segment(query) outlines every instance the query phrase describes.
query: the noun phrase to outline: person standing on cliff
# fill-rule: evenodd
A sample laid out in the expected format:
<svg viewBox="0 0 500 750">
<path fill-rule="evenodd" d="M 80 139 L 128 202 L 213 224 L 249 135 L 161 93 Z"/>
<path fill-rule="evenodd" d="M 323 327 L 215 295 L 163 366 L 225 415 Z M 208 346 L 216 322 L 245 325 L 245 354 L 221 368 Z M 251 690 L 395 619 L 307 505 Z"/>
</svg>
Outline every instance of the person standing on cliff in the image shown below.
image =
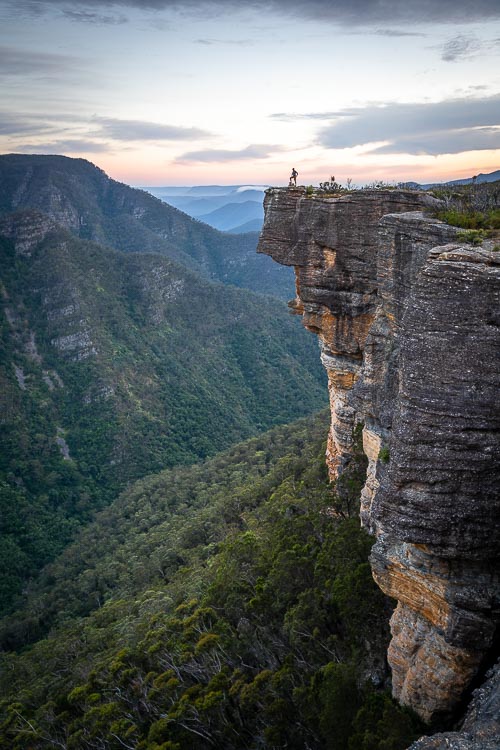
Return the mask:
<svg viewBox="0 0 500 750">
<path fill-rule="evenodd" d="M 289 183 L 289 186 L 297 186 L 297 179 L 298 173 L 294 167 L 292 170 Z"/>
</svg>

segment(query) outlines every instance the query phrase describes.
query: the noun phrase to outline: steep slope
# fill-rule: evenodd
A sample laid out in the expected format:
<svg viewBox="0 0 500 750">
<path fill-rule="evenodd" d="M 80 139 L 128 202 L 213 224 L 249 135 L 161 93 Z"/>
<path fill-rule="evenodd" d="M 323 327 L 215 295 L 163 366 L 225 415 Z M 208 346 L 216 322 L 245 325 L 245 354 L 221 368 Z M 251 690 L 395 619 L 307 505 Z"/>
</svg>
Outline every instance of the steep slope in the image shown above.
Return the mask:
<svg viewBox="0 0 500 750">
<path fill-rule="evenodd" d="M 492 239 L 477 247 L 464 245 L 460 230 L 422 213 L 421 209 L 439 207 L 435 199 L 423 193 L 408 191 L 361 191 L 330 196 L 306 194 L 304 189 L 275 189 L 267 192 L 265 224 L 259 248 L 280 262 L 295 266 L 297 279 L 296 311 L 303 314 L 304 324 L 320 336 L 323 362 L 328 373 L 332 415 L 327 457 L 332 479 L 341 476 L 352 457 L 352 427 L 363 423 L 364 449 L 369 461 L 361 508 L 362 523 L 378 537 L 371 559 L 374 577 L 384 591 L 399 602 L 391 623 L 393 638 L 388 652 L 395 696 L 427 721 L 452 716 L 483 661 L 493 658 L 497 647 L 500 539 L 498 486 L 500 481 L 498 387 L 500 283 L 500 257 Z"/>
<path fill-rule="evenodd" d="M 201 273 L 207 278 L 277 296 L 286 300 L 293 285 L 293 278 L 288 269 L 280 269 L 268 259 L 256 255 L 257 236 L 250 234 L 236 237 L 221 233 L 193 219 L 144 191 L 131 188 L 108 178 L 104 172 L 86 160 L 55 156 L 9 154 L 0 156 L 0 215 L 28 208 L 39 210 L 80 238 L 94 241 L 125 252 L 156 252 Z"/>
<path fill-rule="evenodd" d="M 383 686 L 386 670 L 384 652 L 388 640 L 387 601 L 372 581 L 367 559 L 371 541 L 356 519 L 334 514 L 342 508 L 327 482 L 323 456 L 326 416 L 276 429 L 198 466 L 177 469 L 144 479 L 124 492 L 45 573 L 36 596 L 28 600 L 25 614 L 53 626 L 47 638 L 18 654 L 0 655 L 0 745 L 11 750 L 43 750 L 60 745 L 77 750 L 117 750 L 122 747 L 139 750 L 254 750 L 283 747 L 298 750 L 402 750 L 418 735 L 418 721 L 392 702 Z M 60 612 L 57 626 L 51 606 Z M 19 617 L 18 632 L 26 624 Z"/>
<path fill-rule="evenodd" d="M 208 281 L 160 255 L 121 253 L 75 237 L 43 214 L 25 212 L 0 219 L 1 289 L 1 320 L 2 476 L 6 483 L 2 496 L 6 513 L 3 517 L 4 605 L 10 600 L 25 579 L 63 547 L 77 526 L 129 481 L 168 466 L 195 461 L 270 426 L 313 411 L 323 403 L 322 375 L 314 365 L 316 347 L 277 300 Z M 304 361 L 312 366 L 308 373 Z"/>
</svg>

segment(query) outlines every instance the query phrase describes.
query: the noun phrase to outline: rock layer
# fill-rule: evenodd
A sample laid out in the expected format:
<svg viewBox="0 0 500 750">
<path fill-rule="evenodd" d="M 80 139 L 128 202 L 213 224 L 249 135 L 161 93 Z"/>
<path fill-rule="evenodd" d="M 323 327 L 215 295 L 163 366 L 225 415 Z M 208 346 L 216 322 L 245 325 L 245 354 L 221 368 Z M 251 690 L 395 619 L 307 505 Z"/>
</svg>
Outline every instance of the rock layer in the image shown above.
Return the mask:
<svg viewBox="0 0 500 750">
<path fill-rule="evenodd" d="M 458 230 L 422 213 L 436 203 L 430 195 L 414 191 L 384 190 L 361 191 L 335 196 L 309 195 L 301 188 L 267 190 L 265 202 L 266 216 L 258 250 L 295 269 L 297 296 L 290 306 L 303 316 L 304 325 L 319 335 L 322 361 L 327 369 L 332 417 L 326 458 L 332 479 L 336 479 L 351 460 L 353 427 L 363 422 L 363 447 L 369 461 L 361 506 L 362 524 L 378 538 L 372 554 L 372 572 L 381 589 L 399 602 L 391 621 L 393 638 L 388 655 L 396 698 L 412 707 L 427 721 L 452 713 L 492 644 L 500 610 L 498 559 L 500 552 L 498 435 L 500 423 L 497 401 L 500 336 L 500 258 L 490 242 L 477 249 L 457 243 Z"/>
<path fill-rule="evenodd" d="M 408 750 L 498 750 L 500 743 L 500 662 L 490 670 L 483 685 L 474 691 L 472 699 L 468 708 L 462 725 L 459 731 L 454 731 L 422 738 L 413 744 Z"/>
</svg>

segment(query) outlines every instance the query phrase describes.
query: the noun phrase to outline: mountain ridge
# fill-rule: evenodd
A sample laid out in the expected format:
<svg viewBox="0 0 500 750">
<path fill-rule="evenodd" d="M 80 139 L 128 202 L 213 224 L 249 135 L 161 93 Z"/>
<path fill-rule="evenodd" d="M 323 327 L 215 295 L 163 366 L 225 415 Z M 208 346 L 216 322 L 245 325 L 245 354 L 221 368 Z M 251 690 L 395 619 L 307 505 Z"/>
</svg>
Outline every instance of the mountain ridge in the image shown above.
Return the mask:
<svg viewBox="0 0 500 750">
<path fill-rule="evenodd" d="M 201 215 L 199 219 L 215 227 L 221 231 L 230 232 L 242 225 L 251 221 L 260 221 L 260 227 L 262 225 L 264 214 L 263 207 L 253 201 L 246 201 L 239 203 L 228 203 L 221 207 L 212 211 L 208 214 Z"/>
<path fill-rule="evenodd" d="M 100 169 L 87 160 L 56 156 L 11 154 L 0 156 L 0 216 L 20 209 L 31 208 L 41 211 L 82 239 L 89 239 L 124 252 L 155 252 L 177 261 L 207 278 L 277 296 L 285 301 L 293 292 L 293 278 L 289 271 L 281 269 L 255 253 L 257 234 L 232 235 L 220 232 L 194 219 L 146 192 L 112 180 Z"/>
<path fill-rule="evenodd" d="M 480 173 L 474 177 L 466 178 L 461 178 L 444 182 L 436 183 L 427 183 L 423 184 L 412 181 L 406 181 L 402 183 L 402 186 L 412 187 L 425 190 L 442 187 L 449 187 L 465 185 L 469 185 L 475 183 L 479 184 L 493 182 L 500 180 L 500 170 L 496 170 L 490 173 Z"/>
</svg>

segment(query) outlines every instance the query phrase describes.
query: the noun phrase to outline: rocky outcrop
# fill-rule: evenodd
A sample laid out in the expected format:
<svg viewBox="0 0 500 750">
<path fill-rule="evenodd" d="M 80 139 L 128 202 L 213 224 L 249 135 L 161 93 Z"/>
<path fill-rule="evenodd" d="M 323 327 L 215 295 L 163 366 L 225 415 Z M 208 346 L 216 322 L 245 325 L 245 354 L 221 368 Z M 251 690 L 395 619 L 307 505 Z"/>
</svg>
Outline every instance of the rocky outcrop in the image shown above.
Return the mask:
<svg viewBox="0 0 500 750">
<path fill-rule="evenodd" d="M 13 243 L 16 255 L 29 257 L 34 249 L 56 228 L 55 222 L 49 217 L 37 211 L 28 210 L 15 213 L 0 218 L 0 236 L 7 238 Z"/>
<path fill-rule="evenodd" d="M 369 461 L 361 506 L 362 524 L 378 538 L 371 557 L 374 577 L 384 592 L 399 601 L 391 622 L 393 638 L 388 652 L 395 696 L 427 721 L 451 715 L 491 647 L 500 614 L 498 559 L 500 553 L 498 432 L 500 423 L 497 401 L 500 334 L 500 259 L 491 242 L 477 248 L 457 243 L 457 230 L 424 214 L 435 200 L 423 192 L 391 190 L 356 191 L 335 196 L 311 195 L 300 189 L 269 189 L 265 201 L 266 216 L 258 249 L 281 263 L 295 266 L 297 295 L 291 309 L 303 315 L 304 325 L 319 335 L 322 359 L 328 374 L 332 418 L 326 459 L 332 479 L 336 479 L 351 461 L 353 427 L 363 422 L 363 447 Z"/>
<path fill-rule="evenodd" d="M 63 331 L 51 338 L 51 344 L 56 350 L 74 361 L 81 361 L 97 355 L 97 348 L 94 342 L 90 322 L 82 313 L 79 290 L 76 285 L 67 283 L 66 274 L 68 260 L 71 254 L 69 247 L 73 238 L 69 235 L 51 218 L 35 210 L 26 210 L 0 217 L 0 237 L 11 241 L 16 256 L 28 259 L 40 253 L 44 242 L 50 247 L 53 254 L 53 284 L 48 288 L 44 287 L 43 292 L 38 286 L 38 280 L 31 288 L 32 293 L 41 294 L 41 303 L 48 321 L 56 327 L 62 322 Z M 42 362 L 33 331 L 25 331 L 23 347 L 29 358 L 38 364 Z M 12 308 L 8 308 L 11 325 L 14 329 L 22 316 Z"/>
<path fill-rule="evenodd" d="M 412 744 L 409 750 L 498 750 L 500 743 L 500 664 L 497 664 L 486 676 L 486 680 L 482 686 L 475 690 L 460 730 L 451 732 L 435 734 L 431 737 L 425 737 Z"/>
</svg>

